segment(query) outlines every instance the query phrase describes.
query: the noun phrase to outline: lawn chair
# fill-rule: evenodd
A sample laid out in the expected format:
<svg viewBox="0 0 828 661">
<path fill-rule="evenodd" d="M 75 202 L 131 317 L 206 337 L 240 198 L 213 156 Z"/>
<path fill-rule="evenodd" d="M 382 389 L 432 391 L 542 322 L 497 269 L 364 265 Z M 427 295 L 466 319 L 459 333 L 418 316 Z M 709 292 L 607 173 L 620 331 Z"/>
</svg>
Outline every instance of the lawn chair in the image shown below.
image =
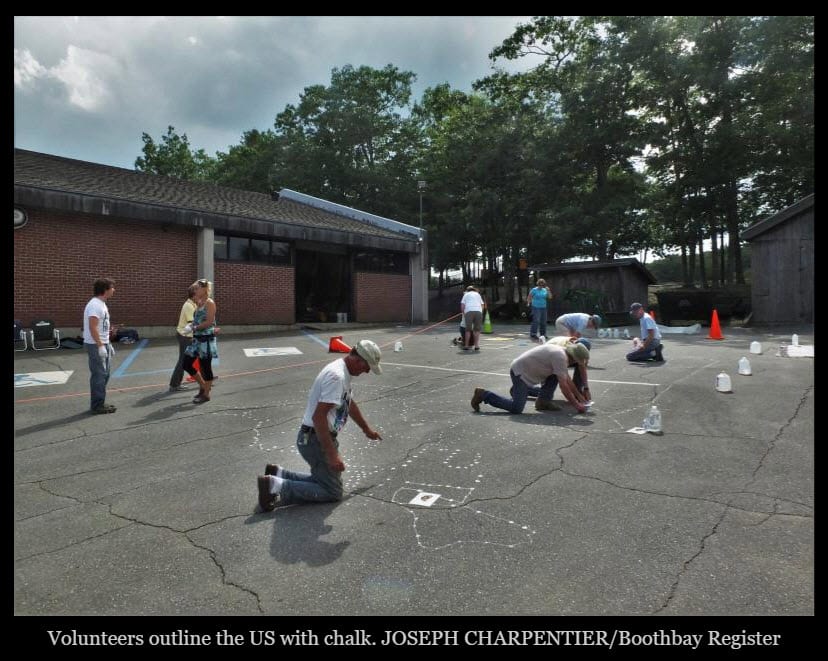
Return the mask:
<svg viewBox="0 0 828 661">
<path fill-rule="evenodd" d="M 60 331 L 56 329 L 52 320 L 32 320 L 30 331 L 29 329 L 31 345 L 34 350 L 51 350 L 60 348 Z M 44 343 L 48 343 L 48 346 L 38 346 L 38 342 Z"/>
<path fill-rule="evenodd" d="M 24 351 L 28 350 L 28 332 L 24 329 L 20 320 L 14 320 L 14 351 Z M 22 347 L 17 346 L 22 342 Z"/>
</svg>

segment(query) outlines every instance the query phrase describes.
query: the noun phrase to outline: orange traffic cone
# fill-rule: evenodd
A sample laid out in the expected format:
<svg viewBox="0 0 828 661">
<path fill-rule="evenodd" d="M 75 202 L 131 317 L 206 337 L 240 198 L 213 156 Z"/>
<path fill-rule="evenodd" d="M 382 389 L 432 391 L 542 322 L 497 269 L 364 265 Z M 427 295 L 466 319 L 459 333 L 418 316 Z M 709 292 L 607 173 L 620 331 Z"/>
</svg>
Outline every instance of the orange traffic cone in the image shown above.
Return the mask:
<svg viewBox="0 0 828 661">
<path fill-rule="evenodd" d="M 329 346 L 329 352 L 350 353 L 351 349 L 349 346 L 342 341 L 342 336 L 335 336 L 330 339 Z"/>
<path fill-rule="evenodd" d="M 710 331 L 707 339 L 722 340 L 725 338 L 722 334 L 718 317 L 717 310 L 713 309 L 711 321 Z"/>
<path fill-rule="evenodd" d="M 198 358 L 197 356 L 193 363 L 193 365 L 194 369 L 198 372 L 200 372 L 200 363 Z M 196 380 L 194 376 L 190 376 L 188 375 L 185 380 L 187 382 L 195 382 Z"/>
</svg>

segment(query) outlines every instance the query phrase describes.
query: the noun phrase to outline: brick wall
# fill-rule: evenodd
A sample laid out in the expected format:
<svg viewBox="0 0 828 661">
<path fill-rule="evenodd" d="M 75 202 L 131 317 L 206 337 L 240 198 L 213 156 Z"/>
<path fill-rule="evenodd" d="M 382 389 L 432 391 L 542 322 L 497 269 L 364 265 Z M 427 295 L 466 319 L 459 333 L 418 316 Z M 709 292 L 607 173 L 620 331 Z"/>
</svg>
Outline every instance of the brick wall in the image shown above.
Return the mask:
<svg viewBox="0 0 828 661">
<path fill-rule="evenodd" d="M 354 273 L 354 291 L 355 321 L 362 322 L 409 322 L 411 314 L 411 278 L 407 275 L 403 275 L 376 273 Z"/>
<path fill-rule="evenodd" d="M 216 261 L 215 269 L 217 316 L 220 324 L 292 324 L 295 320 L 294 267 L 245 263 Z"/>
<path fill-rule="evenodd" d="M 58 327 L 82 327 L 84 306 L 93 295 L 93 281 L 101 276 L 116 280 L 116 292 L 108 303 L 113 322 L 130 326 L 175 326 L 188 286 L 197 278 L 196 229 L 150 224 L 111 217 L 105 218 L 82 214 L 29 210 L 27 226 L 14 231 L 14 318 L 21 320 L 26 327 L 35 318 L 51 318 Z"/>
</svg>

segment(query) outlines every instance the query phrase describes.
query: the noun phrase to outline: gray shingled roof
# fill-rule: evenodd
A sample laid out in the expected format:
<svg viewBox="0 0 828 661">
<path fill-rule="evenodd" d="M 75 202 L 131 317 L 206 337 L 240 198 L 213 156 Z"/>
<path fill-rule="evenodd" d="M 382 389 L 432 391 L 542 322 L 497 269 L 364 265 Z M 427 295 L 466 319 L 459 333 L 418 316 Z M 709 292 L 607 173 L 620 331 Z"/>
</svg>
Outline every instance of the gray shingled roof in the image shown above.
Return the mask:
<svg viewBox="0 0 828 661">
<path fill-rule="evenodd" d="M 354 234 L 411 242 L 411 236 L 283 198 L 275 200 L 269 195 L 221 186 L 209 183 L 187 181 L 15 148 L 14 184 L 18 187 L 159 207 L 237 218 Z"/>
<path fill-rule="evenodd" d="M 635 258 L 626 258 L 609 261 L 582 261 L 551 264 L 547 263 L 532 265 L 527 268 L 530 271 L 545 273 L 549 272 L 554 273 L 599 269 L 605 269 L 629 266 L 636 268 L 650 283 L 655 284 L 657 280 L 648 269 Z"/>
<path fill-rule="evenodd" d="M 750 241 L 787 220 L 806 211 L 814 206 L 814 192 L 779 212 L 754 224 L 741 233 L 741 238 Z"/>
</svg>

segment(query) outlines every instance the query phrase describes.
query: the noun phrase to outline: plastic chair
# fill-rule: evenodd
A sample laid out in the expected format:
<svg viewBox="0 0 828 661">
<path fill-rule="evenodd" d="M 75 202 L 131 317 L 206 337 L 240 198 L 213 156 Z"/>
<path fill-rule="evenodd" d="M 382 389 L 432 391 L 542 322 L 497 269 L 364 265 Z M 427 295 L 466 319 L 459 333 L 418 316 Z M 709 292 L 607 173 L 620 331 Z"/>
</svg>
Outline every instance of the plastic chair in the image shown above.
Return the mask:
<svg viewBox="0 0 828 661">
<path fill-rule="evenodd" d="M 24 351 L 28 350 L 28 332 L 23 328 L 22 323 L 18 320 L 14 320 L 14 351 Z M 18 348 L 17 344 L 21 342 L 23 344 L 22 348 Z"/>
<path fill-rule="evenodd" d="M 29 332 L 30 336 L 31 345 L 34 350 L 51 350 L 60 348 L 60 331 L 55 328 L 54 323 L 50 320 L 39 319 L 41 320 L 33 320 L 30 325 L 31 327 Z M 38 346 L 37 342 L 48 342 L 50 346 Z"/>
</svg>

